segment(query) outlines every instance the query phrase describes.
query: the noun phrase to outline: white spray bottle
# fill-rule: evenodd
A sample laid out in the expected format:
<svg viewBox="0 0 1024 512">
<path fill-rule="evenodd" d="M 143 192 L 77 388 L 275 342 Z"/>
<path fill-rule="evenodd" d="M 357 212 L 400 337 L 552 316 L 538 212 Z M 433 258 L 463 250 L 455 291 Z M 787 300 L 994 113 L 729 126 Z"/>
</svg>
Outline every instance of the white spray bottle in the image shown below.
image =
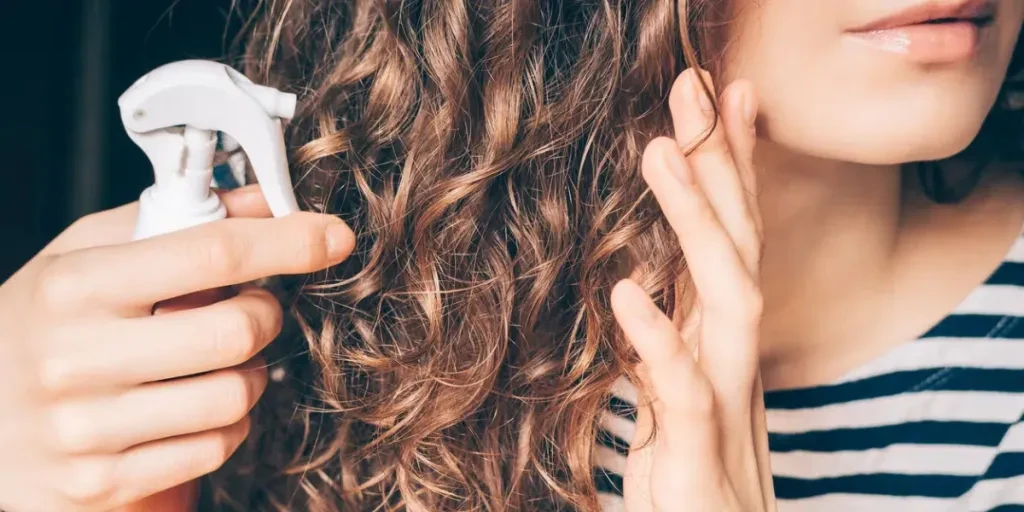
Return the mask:
<svg viewBox="0 0 1024 512">
<path fill-rule="evenodd" d="M 153 165 L 156 182 L 142 193 L 134 239 L 141 239 L 225 218 L 226 211 L 218 196 L 211 190 L 218 131 L 229 136 L 246 154 L 273 215 L 282 216 L 299 210 L 289 174 L 282 126 L 294 116 L 297 96 L 256 84 L 227 65 L 206 60 L 185 60 L 161 66 L 139 79 L 118 100 L 123 124 L 129 136 L 145 153 Z"/>
</svg>

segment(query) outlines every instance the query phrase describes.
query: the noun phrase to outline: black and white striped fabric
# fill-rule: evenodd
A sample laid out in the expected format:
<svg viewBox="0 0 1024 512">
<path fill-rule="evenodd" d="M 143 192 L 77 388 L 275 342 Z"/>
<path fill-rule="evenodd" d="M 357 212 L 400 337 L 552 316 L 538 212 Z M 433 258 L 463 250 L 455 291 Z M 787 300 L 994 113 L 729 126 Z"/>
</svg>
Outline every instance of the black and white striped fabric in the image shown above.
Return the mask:
<svg viewBox="0 0 1024 512">
<path fill-rule="evenodd" d="M 775 391 L 766 394 L 767 419 L 776 492 L 782 512 L 859 511 L 933 512 L 1024 511 L 1024 232 L 998 269 L 948 316 L 922 337 L 899 347 L 832 384 L 810 388 Z M 623 510 L 620 490 L 628 445 L 634 430 L 632 418 L 637 392 L 624 380 L 614 388 L 611 404 L 600 420 L 604 431 L 597 448 L 599 489 L 607 512 Z"/>
</svg>

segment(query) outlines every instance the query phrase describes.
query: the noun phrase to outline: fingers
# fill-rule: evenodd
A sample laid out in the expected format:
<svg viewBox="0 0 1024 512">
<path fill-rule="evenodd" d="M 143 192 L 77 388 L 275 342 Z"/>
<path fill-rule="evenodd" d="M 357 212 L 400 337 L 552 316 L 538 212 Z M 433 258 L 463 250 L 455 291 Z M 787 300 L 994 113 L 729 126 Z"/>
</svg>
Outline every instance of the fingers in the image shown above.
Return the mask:
<svg viewBox="0 0 1024 512">
<path fill-rule="evenodd" d="M 723 312 L 734 312 L 734 298 L 737 290 L 748 290 L 753 288 L 753 282 L 732 240 L 726 231 L 704 193 L 696 182 L 691 168 L 674 140 L 662 137 L 650 142 L 643 155 L 643 175 L 659 203 L 683 250 L 703 311 L 719 310 Z"/>
<path fill-rule="evenodd" d="M 634 482 L 650 474 L 655 456 L 686 460 L 685 469 L 662 477 L 673 482 L 672 486 L 682 492 L 700 487 L 702 483 L 713 483 L 712 475 L 721 475 L 722 466 L 719 454 L 719 422 L 717 418 L 713 391 L 670 319 L 659 310 L 644 290 L 632 280 L 626 279 L 616 284 L 611 293 L 611 303 L 614 314 L 626 337 L 635 348 L 642 361 L 639 372 L 643 387 L 653 393 L 653 402 L 638 404 L 637 432 L 630 450 L 630 472 Z M 628 500 L 642 500 L 651 489 L 627 488 Z M 655 453 L 654 445 L 647 443 L 655 420 L 660 424 L 655 443 L 663 453 Z"/>
<path fill-rule="evenodd" d="M 38 256 L 48 256 L 86 248 L 127 242 L 131 240 L 138 215 L 138 202 L 134 202 L 111 209 L 91 214 L 80 218 L 54 239 L 40 252 Z"/>
<path fill-rule="evenodd" d="M 299 212 L 281 218 L 267 219 L 228 219 L 127 244 L 92 248 L 70 253 L 53 260 L 46 270 L 48 295 L 56 307 L 78 307 L 82 304 L 118 307 L 128 314 L 149 314 L 151 306 L 157 302 L 197 291 L 242 283 L 268 276 L 314 272 L 338 263 L 348 256 L 354 245 L 354 234 L 341 220 L 334 217 L 306 212 Z"/>
<path fill-rule="evenodd" d="M 227 211 L 228 217 L 267 218 L 272 217 L 272 213 L 259 185 L 257 184 L 249 185 L 230 190 L 213 189 L 219 196 Z"/>
<path fill-rule="evenodd" d="M 90 510 L 109 510 L 131 503 L 213 472 L 225 463 L 241 444 L 249 432 L 250 422 L 248 416 L 235 424 L 217 429 L 143 444 L 118 455 L 84 457 L 62 468 L 65 477 L 54 483 L 71 502 Z"/>
<path fill-rule="evenodd" d="M 681 425 L 668 421 L 665 414 L 656 414 L 649 403 L 642 402 L 637 404 L 636 429 L 631 442 L 624 472 L 623 495 L 626 510 L 676 510 L 682 497 L 704 497 L 701 510 L 731 510 L 716 503 L 715 497 L 709 495 L 720 488 L 728 480 L 717 450 L 721 440 L 715 430 L 693 422 Z M 684 499 L 688 505 L 697 505 Z M 658 429 L 655 433 L 655 419 Z"/>
<path fill-rule="evenodd" d="M 710 369 L 709 378 L 718 384 L 732 386 L 738 391 L 751 382 L 756 368 L 756 330 L 760 320 L 761 303 L 756 270 L 760 256 L 760 233 L 752 219 L 750 206 L 737 169 L 737 160 L 749 167 L 753 128 L 743 129 L 746 142 L 740 141 L 735 146 L 747 148 L 742 158 L 737 159 L 726 140 L 725 131 L 739 119 L 746 121 L 740 99 L 750 88 L 742 82 L 729 88 L 725 97 L 724 120 L 689 157 L 683 158 L 677 145 L 657 140 L 650 144 L 644 156 L 644 175 L 680 241 L 697 290 L 702 319 L 699 340 L 702 367 Z M 670 100 L 677 134 L 688 138 L 713 122 L 713 116 L 701 116 L 710 109 L 701 105 L 698 73 L 692 69 L 680 76 Z M 670 179 L 679 175 L 693 179 Z"/>
<path fill-rule="evenodd" d="M 755 124 L 758 106 L 756 94 L 751 84 L 746 81 L 736 81 L 728 86 L 722 96 L 723 109 L 725 118 L 724 125 L 726 135 L 737 170 L 749 214 L 757 233 L 759 245 L 763 245 L 763 224 L 758 197 L 759 190 L 757 182 L 757 176 L 753 161 L 753 154 L 756 143 L 756 131 Z M 761 248 L 757 247 L 757 254 L 761 254 Z"/>
<path fill-rule="evenodd" d="M 92 397 L 60 405 L 52 411 L 53 440 L 62 455 L 79 455 L 117 453 L 142 443 L 225 427 L 241 421 L 249 412 L 265 389 L 267 380 L 264 362 L 257 358 L 241 366 L 188 378 L 148 384 L 101 397 Z"/>
<path fill-rule="evenodd" d="M 722 408 L 740 414 L 749 408 L 749 392 L 757 363 L 757 330 L 760 320 L 761 298 L 755 279 L 747 270 L 733 242 L 701 189 L 691 178 L 691 172 L 678 146 L 670 139 L 657 139 L 649 145 L 644 156 L 644 174 L 668 221 L 675 232 L 682 248 L 697 292 L 701 318 L 698 334 L 698 346 L 701 366 L 714 386 Z"/>
<path fill-rule="evenodd" d="M 84 341 L 72 336 L 63 336 L 61 344 L 48 352 L 52 354 L 40 372 L 43 384 L 51 395 L 62 396 L 87 390 L 107 389 L 186 376 L 239 365 L 256 355 L 280 333 L 283 321 L 283 312 L 275 297 L 267 291 L 254 287 L 247 287 L 230 299 L 203 307 L 147 317 L 119 320 L 117 329 L 109 331 L 108 335 Z"/>
<path fill-rule="evenodd" d="M 642 287 L 632 280 L 624 279 L 614 286 L 611 293 L 611 306 L 616 319 L 643 362 L 645 376 L 665 409 L 677 412 L 690 412 L 689 416 L 706 416 L 710 408 L 711 390 L 698 369 L 695 361 L 670 319 L 659 310 Z"/>
<path fill-rule="evenodd" d="M 707 101 L 702 105 L 697 71 L 691 70 L 681 76 L 670 100 L 677 137 L 676 148 L 652 144 L 648 151 L 655 155 L 649 161 L 663 161 L 662 165 L 645 165 L 644 172 L 669 222 L 677 233 L 695 283 L 701 308 L 698 332 L 699 366 L 712 387 L 721 430 L 724 438 L 721 455 L 731 479 L 742 488 L 755 488 L 761 485 L 751 411 L 758 362 L 757 339 L 761 310 L 761 297 L 758 286 L 761 234 L 753 192 L 754 103 L 749 84 L 742 82 L 731 85 L 724 93 L 722 116 L 717 123 Z M 703 131 L 707 139 L 683 159 L 680 155 L 679 144 L 701 137 Z M 665 178 L 685 174 L 693 175 L 691 184 Z"/>
<path fill-rule="evenodd" d="M 138 215 L 138 203 L 134 202 L 129 204 L 83 217 L 53 240 L 40 254 L 45 255 L 54 255 L 87 248 L 131 242 Z M 228 191 L 217 191 L 230 217 L 255 217 L 259 218 L 271 216 L 269 209 L 258 185 L 252 185 Z"/>
<path fill-rule="evenodd" d="M 751 428 L 754 439 L 754 448 L 756 456 L 760 486 L 764 500 L 762 510 L 775 512 L 774 504 L 776 500 L 770 463 L 770 451 L 766 421 L 764 398 L 764 391 L 760 375 L 758 375 L 756 381 L 752 399 L 753 405 L 752 409 Z"/>
<path fill-rule="evenodd" d="M 750 86 L 742 82 L 725 89 L 721 119 L 717 119 L 709 101 L 704 101 L 698 73 L 692 69 L 679 78 L 670 100 L 677 139 L 659 138 L 649 143 L 642 162 L 643 174 L 679 241 L 695 286 L 699 310 L 685 312 L 690 317 L 681 319 L 684 327 L 692 327 L 700 358 L 694 361 L 674 324 L 658 310 L 644 291 L 630 280 L 620 282 L 612 292 L 612 310 L 643 362 L 639 378 L 658 396 L 651 408 L 654 416 L 665 425 L 656 457 L 661 461 L 686 460 L 710 471 L 714 479 L 679 479 L 687 467 L 663 467 L 659 478 L 665 489 L 683 488 L 690 480 L 711 486 L 725 484 L 748 491 L 733 496 L 735 502 L 717 504 L 713 507 L 746 510 L 764 509 L 760 488 L 765 482 L 763 426 L 751 413 L 760 389 L 757 383 L 757 339 L 761 308 L 758 278 L 761 238 L 753 193 L 755 183 L 752 163 L 754 102 Z M 630 457 L 636 467 L 638 458 L 631 449 Z"/>
<path fill-rule="evenodd" d="M 248 415 L 240 421 L 227 427 L 155 442 L 136 447 L 123 454 L 118 465 L 118 474 L 126 490 L 118 503 L 127 503 L 211 473 L 221 467 L 239 447 L 249 433 L 250 421 Z"/>
<path fill-rule="evenodd" d="M 677 141 L 688 156 L 701 148 L 715 150 L 703 152 L 704 157 L 716 156 L 716 152 L 730 158 L 720 121 L 716 117 L 713 100 L 716 96 L 714 86 L 709 75 L 694 68 L 689 68 L 678 76 L 669 95 L 669 107 L 672 114 L 674 132 Z"/>
<path fill-rule="evenodd" d="M 685 157 L 700 187 L 704 190 L 713 209 L 738 250 L 748 272 L 756 275 L 760 254 L 760 237 L 757 224 L 754 220 L 750 200 L 753 192 L 748 192 L 741 174 L 749 174 L 746 179 L 752 179 L 753 121 L 757 109 L 751 85 L 746 82 L 733 83 L 723 94 L 722 118 L 717 118 L 710 98 L 704 90 L 704 85 L 712 86 L 710 74 L 691 68 L 680 75 L 673 87 L 669 100 L 677 144 L 691 152 Z"/>
</svg>

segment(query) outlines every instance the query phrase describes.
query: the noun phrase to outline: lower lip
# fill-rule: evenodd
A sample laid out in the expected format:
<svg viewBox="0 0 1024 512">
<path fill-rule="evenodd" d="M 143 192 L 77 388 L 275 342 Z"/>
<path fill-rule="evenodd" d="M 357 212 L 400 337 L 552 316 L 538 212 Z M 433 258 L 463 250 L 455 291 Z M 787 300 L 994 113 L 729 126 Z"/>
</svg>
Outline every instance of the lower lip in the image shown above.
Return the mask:
<svg viewBox="0 0 1024 512">
<path fill-rule="evenodd" d="M 970 59 L 977 53 L 980 43 L 981 28 L 976 24 L 965 21 L 936 24 L 921 24 L 871 31 L 849 33 L 855 40 L 873 48 L 902 56 L 914 62 L 925 64 L 934 64 L 951 63 Z"/>
</svg>

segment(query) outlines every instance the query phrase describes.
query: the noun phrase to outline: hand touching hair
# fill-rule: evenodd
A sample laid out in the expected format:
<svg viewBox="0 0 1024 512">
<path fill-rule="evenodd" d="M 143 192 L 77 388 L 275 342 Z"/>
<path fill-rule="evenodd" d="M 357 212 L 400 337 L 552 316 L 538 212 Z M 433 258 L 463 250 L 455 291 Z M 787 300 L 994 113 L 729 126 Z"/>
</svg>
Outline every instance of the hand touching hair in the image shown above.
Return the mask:
<svg viewBox="0 0 1024 512">
<path fill-rule="evenodd" d="M 613 317 L 609 303 L 612 285 L 639 263 L 645 286 L 663 306 L 682 264 L 679 248 L 639 173 L 645 143 L 672 129 L 666 102 L 671 84 L 684 67 L 675 3 L 662 1 L 328 1 L 302 0 L 265 3 L 253 28 L 244 67 L 254 79 L 300 93 L 303 100 L 290 130 L 296 188 L 306 209 L 340 214 L 358 235 L 357 247 L 348 263 L 307 279 L 291 310 L 302 335 L 281 340 L 276 348 L 287 354 L 291 396 L 272 388 L 254 429 L 253 448 L 260 458 L 243 508 L 350 510 L 405 507 L 411 510 L 595 509 L 592 458 L 597 416 L 613 380 L 629 372 L 634 358 Z"/>
</svg>

